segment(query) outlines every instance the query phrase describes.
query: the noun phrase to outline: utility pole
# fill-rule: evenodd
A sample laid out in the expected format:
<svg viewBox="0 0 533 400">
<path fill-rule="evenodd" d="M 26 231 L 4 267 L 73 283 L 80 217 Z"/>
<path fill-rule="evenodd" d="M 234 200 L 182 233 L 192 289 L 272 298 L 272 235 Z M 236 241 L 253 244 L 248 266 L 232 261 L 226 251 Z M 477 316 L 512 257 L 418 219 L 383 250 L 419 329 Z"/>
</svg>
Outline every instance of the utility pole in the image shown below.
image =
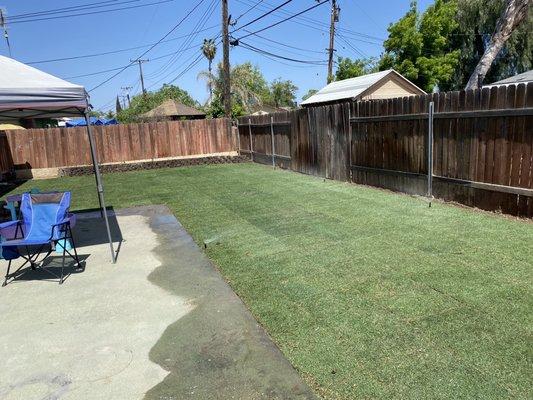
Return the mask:
<svg viewBox="0 0 533 400">
<path fill-rule="evenodd" d="M 336 0 L 331 0 L 332 4 L 331 10 L 330 25 L 330 38 L 328 51 L 329 55 L 328 62 L 328 68 L 327 83 L 329 84 L 333 79 L 333 57 L 335 49 L 334 48 L 335 23 L 339 21 L 339 17 L 340 9 L 337 5 Z"/>
<path fill-rule="evenodd" d="M 228 4 L 228 0 L 222 0 L 222 22 L 223 56 L 223 93 L 225 116 L 231 119 L 231 96 L 230 73 L 229 48 L 229 25 Z"/>
<path fill-rule="evenodd" d="M 129 108 L 131 104 L 130 99 L 130 93 L 129 95 L 130 90 L 134 87 L 130 86 L 125 86 L 127 87 L 121 87 L 121 88 L 125 94 L 126 93 L 125 97 L 127 100 L 127 105 Z"/>
<path fill-rule="evenodd" d="M 3 31 L 4 37 L 6 41 L 8 49 L 9 57 L 12 57 L 11 49 L 8 32 L 7 30 L 7 26 L 5 14 L 5 10 L 1 9 L 0 10 L 0 27 Z"/>
<path fill-rule="evenodd" d="M 148 62 L 150 60 L 146 59 L 141 59 L 131 60 L 130 58 L 130 62 L 132 63 L 137 62 L 139 66 L 140 76 L 140 78 L 142 90 L 143 95 L 147 94 L 146 93 L 146 90 L 144 84 L 144 80 L 142 67 L 142 63 Z"/>
</svg>

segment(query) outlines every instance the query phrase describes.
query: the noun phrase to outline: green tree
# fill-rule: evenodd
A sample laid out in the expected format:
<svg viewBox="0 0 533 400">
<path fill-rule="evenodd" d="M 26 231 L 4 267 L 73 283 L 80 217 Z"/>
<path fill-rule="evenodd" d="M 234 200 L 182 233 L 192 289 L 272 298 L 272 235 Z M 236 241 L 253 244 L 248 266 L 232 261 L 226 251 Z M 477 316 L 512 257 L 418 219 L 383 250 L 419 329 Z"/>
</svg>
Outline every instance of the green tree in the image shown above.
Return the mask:
<svg viewBox="0 0 533 400">
<path fill-rule="evenodd" d="M 234 113 L 240 110 L 245 113 L 250 112 L 254 107 L 268 102 L 270 98 L 270 92 L 268 84 L 258 67 L 253 65 L 249 62 L 236 65 L 231 68 L 230 72 L 232 103 L 237 107 L 232 107 Z M 213 86 L 213 105 L 208 106 L 206 110 L 209 115 L 218 116 L 218 107 L 222 104 L 223 83 L 222 68 L 222 64 L 219 63 L 216 74 L 209 74 L 203 71 L 199 76 L 211 81 Z"/>
<path fill-rule="evenodd" d="M 338 57 L 337 64 L 337 68 L 335 74 L 335 80 L 342 80 L 356 77 L 368 74 L 377 71 L 376 59 L 372 58 L 360 59 L 351 60 L 350 58 L 346 57 Z"/>
<path fill-rule="evenodd" d="M 302 101 L 304 101 L 312 96 L 318 92 L 318 90 L 316 89 L 309 89 L 307 93 L 303 96 L 302 97 Z"/>
<path fill-rule="evenodd" d="M 459 26 L 456 43 L 457 47 L 460 51 L 460 61 L 455 76 L 453 89 L 463 89 L 489 43 L 491 35 L 495 28 L 497 21 L 505 7 L 506 0 L 458 0 L 458 6 L 457 19 Z M 493 62 L 485 78 L 485 82 L 490 83 L 531 69 L 533 62 L 533 13 L 530 6 L 526 20 L 515 29 Z"/>
<path fill-rule="evenodd" d="M 154 92 L 147 92 L 145 95 L 141 94 L 131 97 L 131 103 L 129 107 L 120 111 L 117 115 L 118 120 L 123 123 L 129 123 L 138 121 L 140 119 L 140 115 L 149 111 L 163 103 L 166 100 L 172 99 L 189 106 L 194 107 L 199 107 L 198 102 L 193 99 L 186 91 L 176 86 L 165 84 L 158 90 Z"/>
<path fill-rule="evenodd" d="M 405 16 L 388 28 L 389 35 L 384 44 L 385 52 L 379 63 L 379 70 L 394 69 L 427 91 L 431 91 L 435 84 L 446 90 L 453 86 L 454 75 L 459 63 L 460 50 L 454 47 L 459 26 L 456 18 L 458 9 L 457 0 L 436 0 L 422 15 L 418 12 L 416 1 L 411 2 L 410 8 Z"/>
<path fill-rule="evenodd" d="M 292 81 L 288 80 L 283 80 L 280 78 L 278 78 L 272 82 L 270 86 L 270 102 L 276 107 L 296 107 L 296 92 L 298 89 L 296 85 L 294 85 Z"/>
<path fill-rule="evenodd" d="M 201 48 L 203 55 L 207 58 L 208 62 L 208 73 L 210 78 L 208 81 L 209 91 L 210 95 L 209 98 L 208 103 L 211 102 L 213 94 L 213 85 L 212 87 L 213 80 L 211 79 L 212 75 L 212 62 L 215 57 L 217 49 L 214 39 L 205 39 Z"/>
</svg>

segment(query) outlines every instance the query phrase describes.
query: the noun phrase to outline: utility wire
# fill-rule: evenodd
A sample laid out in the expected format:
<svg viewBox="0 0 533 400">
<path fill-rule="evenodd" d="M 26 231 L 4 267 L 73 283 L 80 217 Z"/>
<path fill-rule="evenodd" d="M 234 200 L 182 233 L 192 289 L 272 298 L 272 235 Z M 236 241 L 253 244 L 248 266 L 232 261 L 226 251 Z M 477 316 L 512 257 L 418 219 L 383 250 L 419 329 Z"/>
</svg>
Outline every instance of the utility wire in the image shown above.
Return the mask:
<svg viewBox="0 0 533 400">
<path fill-rule="evenodd" d="M 177 1 L 175 0 L 163 0 L 160 1 L 132 6 L 125 7 L 96 11 L 65 15 L 46 17 L 41 18 L 31 19 L 16 20 L 12 22 L 8 22 L 12 25 L 13 24 L 32 22 L 44 21 L 48 20 L 61 19 L 73 17 L 90 15 L 99 14 L 105 12 L 110 12 L 119 11 L 144 7 L 161 4 Z"/>
<path fill-rule="evenodd" d="M 99 71 L 80 75 L 66 77 L 62 79 L 72 79 L 85 77 L 92 76 L 108 72 L 116 71 L 121 69 L 124 68 L 124 64 L 123 66 L 118 67 Z M 193 46 L 183 49 L 171 52 L 171 53 L 166 54 L 156 57 L 150 59 L 150 62 L 165 58 L 171 56 L 175 55 L 177 53 L 197 48 L 202 45 L 200 44 L 202 43 L 198 43 Z M 129 67 L 135 64 L 131 63 L 126 65 L 126 67 Z"/>
<path fill-rule="evenodd" d="M 43 15 L 47 15 L 57 13 L 70 11 L 74 10 L 75 11 L 79 9 L 84 9 L 88 7 L 96 8 L 101 7 L 107 7 L 117 5 L 108 3 L 115 3 L 119 0 L 106 0 L 108 1 L 103 1 L 92 3 L 78 5 L 74 6 L 58 8 L 57 9 L 45 10 L 34 12 L 15 15 L 10 16 L 10 19 L 16 19 L 34 17 Z M 139 0 L 130 0 L 127 2 L 137 1 L 141 1 Z M 100 5 L 104 3 L 106 5 Z"/>
<path fill-rule="evenodd" d="M 290 20 L 296 17 L 312 10 L 324 4 L 328 3 L 329 0 L 325 0 L 323 1 L 318 3 L 306 9 L 274 23 L 258 30 L 249 33 L 237 39 L 238 40 L 254 35 L 276 26 L 282 23 Z"/>
<path fill-rule="evenodd" d="M 326 65 L 328 61 L 324 60 L 306 60 L 296 59 L 279 55 L 256 47 L 244 42 L 240 42 L 240 45 L 243 47 L 258 53 L 268 55 L 272 57 L 277 58 L 288 61 L 305 64 L 322 65 Z"/>
<path fill-rule="evenodd" d="M 324 54 L 324 51 L 322 51 L 307 49 L 302 48 L 286 44 L 258 34 L 253 35 L 264 40 L 270 42 L 289 48 L 293 49 L 307 52 L 320 54 Z M 247 32 L 251 33 L 251 31 L 245 29 L 244 31 Z"/>
<path fill-rule="evenodd" d="M 244 12 L 236 18 L 233 24 L 235 25 L 241 18 L 247 14 L 252 11 L 261 4 L 264 0 L 260 0 L 251 6 Z"/>
<path fill-rule="evenodd" d="M 25 62 L 25 64 L 31 65 L 47 63 L 63 61 L 81 59 L 101 56 L 134 50 L 149 47 L 155 43 L 150 43 L 150 44 L 120 49 L 104 52 L 88 54 L 75 56 L 67 57 L 45 60 L 41 60 L 29 62 Z M 178 40 L 189 36 L 191 34 L 188 34 L 161 41 L 160 43 L 164 43 Z M 219 26 L 220 25 L 212 25 L 212 26 L 199 30 L 197 33 L 210 30 Z"/>
<path fill-rule="evenodd" d="M 155 43 L 148 49 L 135 59 L 139 59 L 148 53 L 165 39 L 174 31 L 194 12 L 205 0 L 199 0 L 196 4 L 186 15 L 163 36 L 160 40 Z M 132 62 L 108 78 L 91 89 L 87 92 L 91 92 L 105 84 L 124 71 Z"/>
<path fill-rule="evenodd" d="M 291 2 L 293 1 L 291 0 L 286 0 L 285 2 L 281 4 L 274 8 L 250 21 L 244 25 L 241 26 L 231 32 L 232 33 L 233 33 L 242 29 L 262 19 L 276 11 Z"/>
<path fill-rule="evenodd" d="M 205 25 L 211 16 L 213 12 L 219 1 L 220 0 L 212 0 L 193 28 L 189 34 L 187 38 L 181 45 L 175 55 L 162 67 L 157 71 L 149 76 L 149 78 L 152 78 L 160 76 L 172 66 L 181 56 L 181 51 L 185 50 L 185 46 L 189 46 L 196 37 L 198 33 Z"/>
<path fill-rule="evenodd" d="M 307 17 L 303 16 L 296 18 L 291 22 L 322 32 L 329 32 L 329 25 L 321 21 Z M 381 43 L 384 39 L 375 37 L 362 33 L 351 30 L 344 28 L 339 28 L 347 34 L 364 38 L 369 39 L 367 40 L 356 38 L 352 38 L 355 40 L 375 45 L 381 45 Z M 263 3 L 266 4 L 259 7 L 263 10 L 270 10 L 266 5 L 274 6 L 266 1 Z M 250 4 L 247 0 L 235 0 L 240 3 L 249 6 Z M 290 13 L 284 10 L 278 10 L 277 13 L 285 15 L 290 15 Z M 374 40 L 380 42 L 378 43 L 369 41 Z"/>
</svg>

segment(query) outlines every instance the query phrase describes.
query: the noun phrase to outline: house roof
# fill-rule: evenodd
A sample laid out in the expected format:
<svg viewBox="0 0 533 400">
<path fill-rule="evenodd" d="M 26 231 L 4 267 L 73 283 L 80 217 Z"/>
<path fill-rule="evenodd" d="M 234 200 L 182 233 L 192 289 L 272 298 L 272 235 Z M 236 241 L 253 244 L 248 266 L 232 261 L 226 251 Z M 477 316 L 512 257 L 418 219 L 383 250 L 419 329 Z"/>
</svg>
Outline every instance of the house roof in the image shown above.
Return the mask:
<svg viewBox="0 0 533 400">
<path fill-rule="evenodd" d="M 306 105 L 319 103 L 323 103 L 341 100 L 354 100 L 358 98 L 370 89 L 385 79 L 393 75 L 399 78 L 413 88 L 414 91 L 424 94 L 425 92 L 410 81 L 394 70 L 390 69 L 353 78 L 332 82 L 301 103 L 301 105 Z"/>
<path fill-rule="evenodd" d="M 533 70 L 530 70 L 523 73 L 495 82 L 487 86 L 503 85 L 510 84 L 515 84 L 532 82 L 533 80 Z"/>
<path fill-rule="evenodd" d="M 183 104 L 171 99 L 165 101 L 160 105 L 153 109 L 143 114 L 142 113 L 142 117 L 149 118 L 160 117 L 183 116 L 205 116 L 206 114 L 199 110 L 189 106 Z"/>
</svg>

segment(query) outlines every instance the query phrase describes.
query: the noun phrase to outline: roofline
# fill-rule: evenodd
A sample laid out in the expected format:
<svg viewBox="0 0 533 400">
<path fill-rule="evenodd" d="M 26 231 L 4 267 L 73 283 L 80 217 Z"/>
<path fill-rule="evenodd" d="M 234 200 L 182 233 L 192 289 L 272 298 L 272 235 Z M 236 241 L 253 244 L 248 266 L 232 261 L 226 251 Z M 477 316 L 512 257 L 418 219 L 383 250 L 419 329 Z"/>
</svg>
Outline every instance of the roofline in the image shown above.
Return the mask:
<svg viewBox="0 0 533 400">
<path fill-rule="evenodd" d="M 370 92 L 372 88 L 381 83 L 392 74 L 399 78 L 405 83 L 410 86 L 413 87 L 419 91 L 420 91 L 420 95 L 424 94 L 428 94 L 427 93 L 412 82 L 393 69 L 390 69 L 389 72 L 380 79 L 366 89 L 357 96 L 357 100 L 358 99 L 364 96 Z"/>
<path fill-rule="evenodd" d="M 356 101 L 370 92 L 372 88 L 381 83 L 388 78 L 393 74 L 405 83 L 419 91 L 418 95 L 427 94 L 425 91 L 409 80 L 393 69 L 390 69 L 384 76 L 374 83 L 368 87 L 362 92 L 358 95 L 354 97 L 346 97 L 328 101 L 320 102 L 309 103 L 303 104 L 307 99 L 299 105 L 305 107 L 316 105 L 326 105 L 327 103 L 338 102 Z"/>
</svg>

